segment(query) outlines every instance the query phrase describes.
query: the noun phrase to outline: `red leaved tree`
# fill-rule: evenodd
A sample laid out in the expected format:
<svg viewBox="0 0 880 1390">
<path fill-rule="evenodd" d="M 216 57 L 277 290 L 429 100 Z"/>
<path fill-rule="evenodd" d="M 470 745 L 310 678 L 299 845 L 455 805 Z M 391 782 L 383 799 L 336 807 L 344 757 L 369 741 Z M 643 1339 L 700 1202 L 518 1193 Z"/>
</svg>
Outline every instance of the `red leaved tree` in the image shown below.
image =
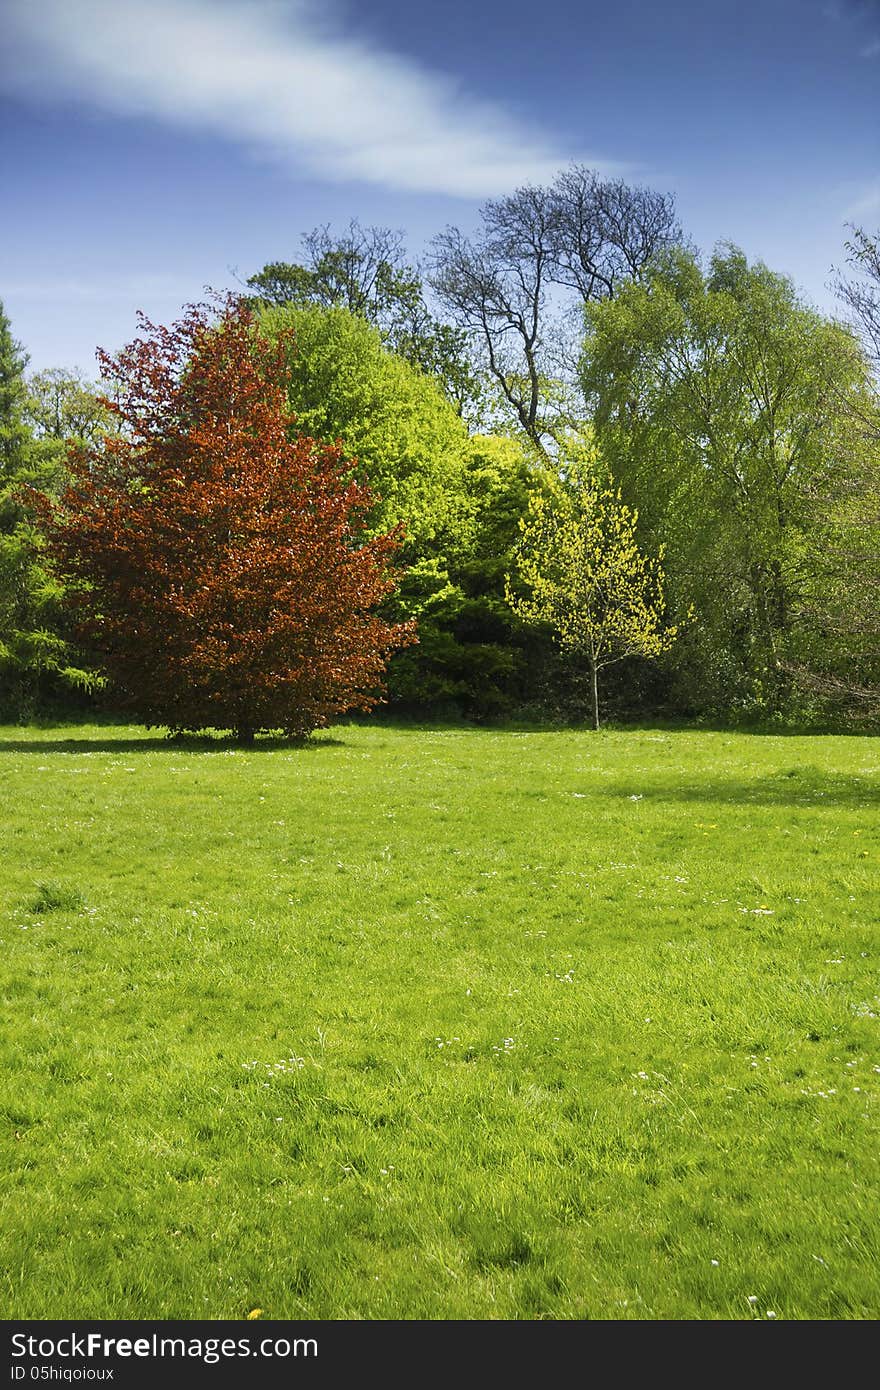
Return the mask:
<svg viewBox="0 0 880 1390">
<path fill-rule="evenodd" d="M 69 461 L 71 483 L 57 505 L 40 496 L 37 505 L 57 570 L 70 585 L 82 637 L 99 651 L 121 706 L 146 723 L 173 730 L 230 729 L 244 742 L 261 730 L 302 737 L 345 710 L 372 708 L 388 653 L 414 639 L 410 624 L 390 626 L 373 609 L 396 586 L 392 563 L 400 539 L 395 532 L 366 539 L 363 519 L 372 499 L 368 489 L 351 480 L 338 450 L 295 435 L 284 391 L 288 343 L 262 340 L 246 306 L 230 298 L 217 315 L 195 305 L 169 330 L 140 317 L 142 334 L 116 355 L 98 354 L 114 395 L 108 402 L 120 428 L 97 446 L 75 450 Z"/>
</svg>

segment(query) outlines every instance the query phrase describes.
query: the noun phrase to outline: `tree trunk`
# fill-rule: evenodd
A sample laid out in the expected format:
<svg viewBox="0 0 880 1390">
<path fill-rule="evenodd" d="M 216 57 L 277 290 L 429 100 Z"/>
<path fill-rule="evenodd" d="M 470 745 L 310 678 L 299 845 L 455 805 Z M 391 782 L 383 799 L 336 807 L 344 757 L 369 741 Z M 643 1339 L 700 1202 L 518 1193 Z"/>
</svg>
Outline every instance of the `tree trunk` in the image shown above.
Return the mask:
<svg viewBox="0 0 880 1390">
<path fill-rule="evenodd" d="M 598 731 L 600 727 L 599 710 L 598 681 L 598 669 L 595 659 L 591 656 L 589 662 L 590 666 L 593 720 L 593 729 Z"/>
<path fill-rule="evenodd" d="M 251 746 L 254 744 L 255 732 L 253 727 L 248 725 L 241 725 L 234 731 L 234 735 L 236 742 L 244 746 Z"/>
</svg>

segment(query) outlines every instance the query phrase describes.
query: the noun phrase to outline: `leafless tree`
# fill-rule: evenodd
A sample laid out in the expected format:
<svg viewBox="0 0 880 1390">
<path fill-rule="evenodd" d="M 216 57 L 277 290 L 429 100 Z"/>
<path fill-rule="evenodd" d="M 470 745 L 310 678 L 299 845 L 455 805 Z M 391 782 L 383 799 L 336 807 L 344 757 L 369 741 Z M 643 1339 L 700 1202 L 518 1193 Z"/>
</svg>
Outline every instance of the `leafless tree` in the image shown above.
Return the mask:
<svg viewBox="0 0 880 1390">
<path fill-rule="evenodd" d="M 640 275 L 657 251 L 681 238 L 670 196 L 602 178 L 584 166 L 571 166 L 548 187 L 524 186 L 508 197 L 485 203 L 480 232 L 472 239 L 451 226 L 433 240 L 428 281 L 453 320 L 479 344 L 487 368 L 516 422 L 540 450 L 559 417 L 549 382 L 558 372 L 564 333 L 560 313 L 566 293 L 578 308 L 588 301 L 611 296 L 622 280 Z"/>
<path fill-rule="evenodd" d="M 545 430 L 539 417 L 544 318 L 550 267 L 555 243 L 552 202 L 548 190 L 526 186 L 507 198 L 488 202 L 482 210 L 483 230 L 479 240 L 471 241 L 453 226 L 434 239 L 429 283 L 457 324 L 481 343 L 488 369 L 522 429 L 539 447 Z"/>
<path fill-rule="evenodd" d="M 554 215 L 555 241 L 551 279 L 575 291 L 583 303 L 612 296 L 620 281 L 639 277 L 658 252 L 681 238 L 675 214 L 673 197 L 642 187 L 629 185 L 621 180 L 602 180 L 595 172 L 577 164 L 559 175 L 551 190 Z"/>
<path fill-rule="evenodd" d="M 863 340 L 876 370 L 880 374 L 880 232 L 871 235 L 863 229 L 854 227 L 852 239 L 846 244 L 849 273 L 838 272 L 835 278 L 835 288 L 841 300 L 847 308 L 853 323 Z"/>
<path fill-rule="evenodd" d="M 880 233 L 871 234 L 861 228 L 853 227 L 851 240 L 846 243 L 848 272 L 836 272 L 834 287 L 847 312 L 851 327 L 861 341 L 868 362 L 873 372 L 875 389 L 866 391 L 858 401 L 847 400 L 840 403 L 853 426 L 852 439 L 859 445 L 862 461 L 866 450 L 871 459 L 875 498 L 880 484 Z"/>
</svg>

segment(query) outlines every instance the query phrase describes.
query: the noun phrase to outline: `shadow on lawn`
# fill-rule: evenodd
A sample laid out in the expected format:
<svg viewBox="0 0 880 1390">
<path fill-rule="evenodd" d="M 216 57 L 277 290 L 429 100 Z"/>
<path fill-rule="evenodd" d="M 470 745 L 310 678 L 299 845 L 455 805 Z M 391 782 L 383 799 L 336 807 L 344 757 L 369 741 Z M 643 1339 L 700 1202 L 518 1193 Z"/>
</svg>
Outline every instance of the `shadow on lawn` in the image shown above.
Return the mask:
<svg viewBox="0 0 880 1390">
<path fill-rule="evenodd" d="M 162 752 L 170 754 L 212 754 L 236 752 L 257 754 L 282 750 L 306 753 L 319 751 L 324 748 L 345 747 L 344 740 L 330 736 L 317 737 L 302 741 L 275 737 L 257 738 L 253 744 L 244 745 L 231 738 L 194 735 L 174 738 L 155 736 L 138 739 L 88 738 L 76 738 L 36 740 L 13 739 L 0 741 L 0 752 L 25 753 L 42 755 L 108 753 L 129 754 Z"/>
<path fill-rule="evenodd" d="M 876 806 L 880 801 L 880 784 L 875 778 L 826 774 L 814 768 L 792 770 L 754 779 L 730 778 L 708 778 L 698 782 L 631 785 L 618 783 L 603 789 L 606 795 L 649 801 L 705 803 L 719 805 L 775 805 L 791 807 Z"/>
</svg>

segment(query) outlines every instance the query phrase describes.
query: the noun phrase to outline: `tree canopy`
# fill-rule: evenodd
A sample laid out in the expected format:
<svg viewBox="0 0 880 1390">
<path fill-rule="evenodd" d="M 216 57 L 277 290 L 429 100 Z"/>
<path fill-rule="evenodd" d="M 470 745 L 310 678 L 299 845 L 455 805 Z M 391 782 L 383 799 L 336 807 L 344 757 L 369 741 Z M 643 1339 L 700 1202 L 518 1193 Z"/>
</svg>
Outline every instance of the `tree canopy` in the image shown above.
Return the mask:
<svg viewBox="0 0 880 1390">
<path fill-rule="evenodd" d="M 577 164 L 562 172 L 550 186 L 524 186 L 507 197 L 487 201 L 481 210 L 481 228 L 472 238 L 449 226 L 433 242 L 430 283 L 455 324 L 472 340 L 496 389 L 501 409 L 539 450 L 569 424 L 567 407 L 559 408 L 560 384 L 568 379 L 571 364 L 566 359 L 568 333 L 558 297 L 567 295 L 580 305 L 611 296 L 629 279 L 639 277 L 657 254 L 680 237 L 671 197 L 602 177 Z"/>
<path fill-rule="evenodd" d="M 836 282 L 843 318 L 829 319 L 804 302 L 789 279 L 724 242 L 705 260 L 684 240 L 671 196 L 572 164 L 545 185 L 526 185 L 484 202 L 473 230 L 448 227 L 432 240 L 423 266 L 409 256 L 402 232 L 353 220 L 342 231 L 324 225 L 303 236 L 298 249 L 251 275 L 236 313 L 249 314 L 253 348 L 273 354 L 302 493 L 321 475 L 352 496 L 350 549 L 393 536 L 395 583 L 367 607 L 402 640 L 386 644 L 388 697 L 400 707 L 489 717 L 509 710 L 582 715 L 591 702 L 583 670 L 616 653 L 602 680 L 603 703 L 615 713 L 784 720 L 873 718 L 880 707 L 880 257 L 876 231 L 853 226 Z M 44 698 L 95 685 L 95 671 L 73 638 L 72 615 L 91 582 L 49 559 L 26 489 L 58 502 L 116 468 L 135 481 L 146 454 L 130 447 L 133 425 L 80 374 L 50 367 L 28 376 L 26 358 L 0 309 L 0 690 L 7 711 L 35 709 Z M 613 580 L 630 617 L 641 584 L 642 617 L 615 636 L 583 587 Z M 575 488 L 577 441 L 589 441 L 591 481 Z M 106 371 L 132 368 L 124 353 L 102 359 Z M 565 587 L 582 618 L 561 617 Z M 190 377 L 181 357 L 175 369 L 180 390 Z"/>
<path fill-rule="evenodd" d="M 27 356 L 12 335 L 11 325 L 0 303 L 0 713 L 17 717 L 32 716 L 43 702 L 95 689 L 100 682 L 73 646 L 65 609 L 63 588 L 47 563 L 44 544 L 25 498 L 25 489 L 35 486 L 56 491 L 62 485 L 64 444 L 59 438 L 43 438 L 34 429 L 35 378 L 26 379 Z M 83 382 L 80 406 L 91 415 L 101 414 L 101 407 Z"/>
<path fill-rule="evenodd" d="M 112 409 L 120 428 L 98 444 L 80 446 L 70 457 L 71 482 L 55 505 L 44 493 L 38 500 L 52 555 L 78 609 L 80 630 L 100 653 L 120 705 L 150 724 L 165 724 L 173 730 L 231 729 L 245 742 L 264 729 L 302 737 L 340 711 L 374 706 L 387 654 L 412 637 L 408 627 L 386 623 L 374 610 L 395 585 L 391 565 L 398 546 L 396 533 L 363 534 L 371 495 L 365 486 L 344 477 L 339 449 L 291 432 L 292 419 L 286 402 L 288 342 L 283 334 L 270 344 L 258 334 L 247 306 L 230 301 L 217 319 L 197 305 L 169 330 L 142 320 L 142 335 L 112 357 L 102 353 L 103 366 L 115 385 Z"/>
<path fill-rule="evenodd" d="M 359 480 L 368 482 L 376 499 L 368 523 L 379 530 L 405 522 L 404 558 L 443 553 L 453 543 L 462 519 L 462 485 L 468 450 L 468 432 L 436 383 L 389 350 L 377 329 L 346 309 L 286 306 L 264 309 L 259 315 L 260 331 L 273 341 L 283 337 L 286 344 L 288 402 L 300 430 L 325 442 L 341 441 L 347 458 L 353 460 Z"/>
<path fill-rule="evenodd" d="M 724 246 L 704 272 L 694 254 L 681 250 L 666 253 L 642 281 L 627 284 L 614 299 L 589 306 L 581 375 L 601 450 L 628 504 L 639 509 L 641 534 L 651 549 L 665 543 L 671 600 L 677 613 L 694 606 L 698 621 L 679 650 L 684 678 L 690 660 L 691 698 L 758 706 L 776 704 L 812 640 L 801 619 L 816 538 L 839 503 L 844 437 L 840 403 L 864 388 L 864 362 L 850 333 L 801 304 L 790 281 L 759 264 L 751 265 L 736 247 Z"/>
<path fill-rule="evenodd" d="M 466 334 L 459 328 L 438 319 L 427 304 L 421 270 L 407 262 L 402 234 L 385 227 L 363 226 L 354 218 L 345 233 L 334 236 L 326 224 L 303 236 L 303 257 L 297 262 L 271 262 L 246 280 L 256 303 L 261 306 L 340 308 L 367 321 L 378 329 L 386 347 L 435 380 L 460 416 L 469 415 L 478 403 L 481 392 L 480 381 L 467 350 Z"/>
</svg>

